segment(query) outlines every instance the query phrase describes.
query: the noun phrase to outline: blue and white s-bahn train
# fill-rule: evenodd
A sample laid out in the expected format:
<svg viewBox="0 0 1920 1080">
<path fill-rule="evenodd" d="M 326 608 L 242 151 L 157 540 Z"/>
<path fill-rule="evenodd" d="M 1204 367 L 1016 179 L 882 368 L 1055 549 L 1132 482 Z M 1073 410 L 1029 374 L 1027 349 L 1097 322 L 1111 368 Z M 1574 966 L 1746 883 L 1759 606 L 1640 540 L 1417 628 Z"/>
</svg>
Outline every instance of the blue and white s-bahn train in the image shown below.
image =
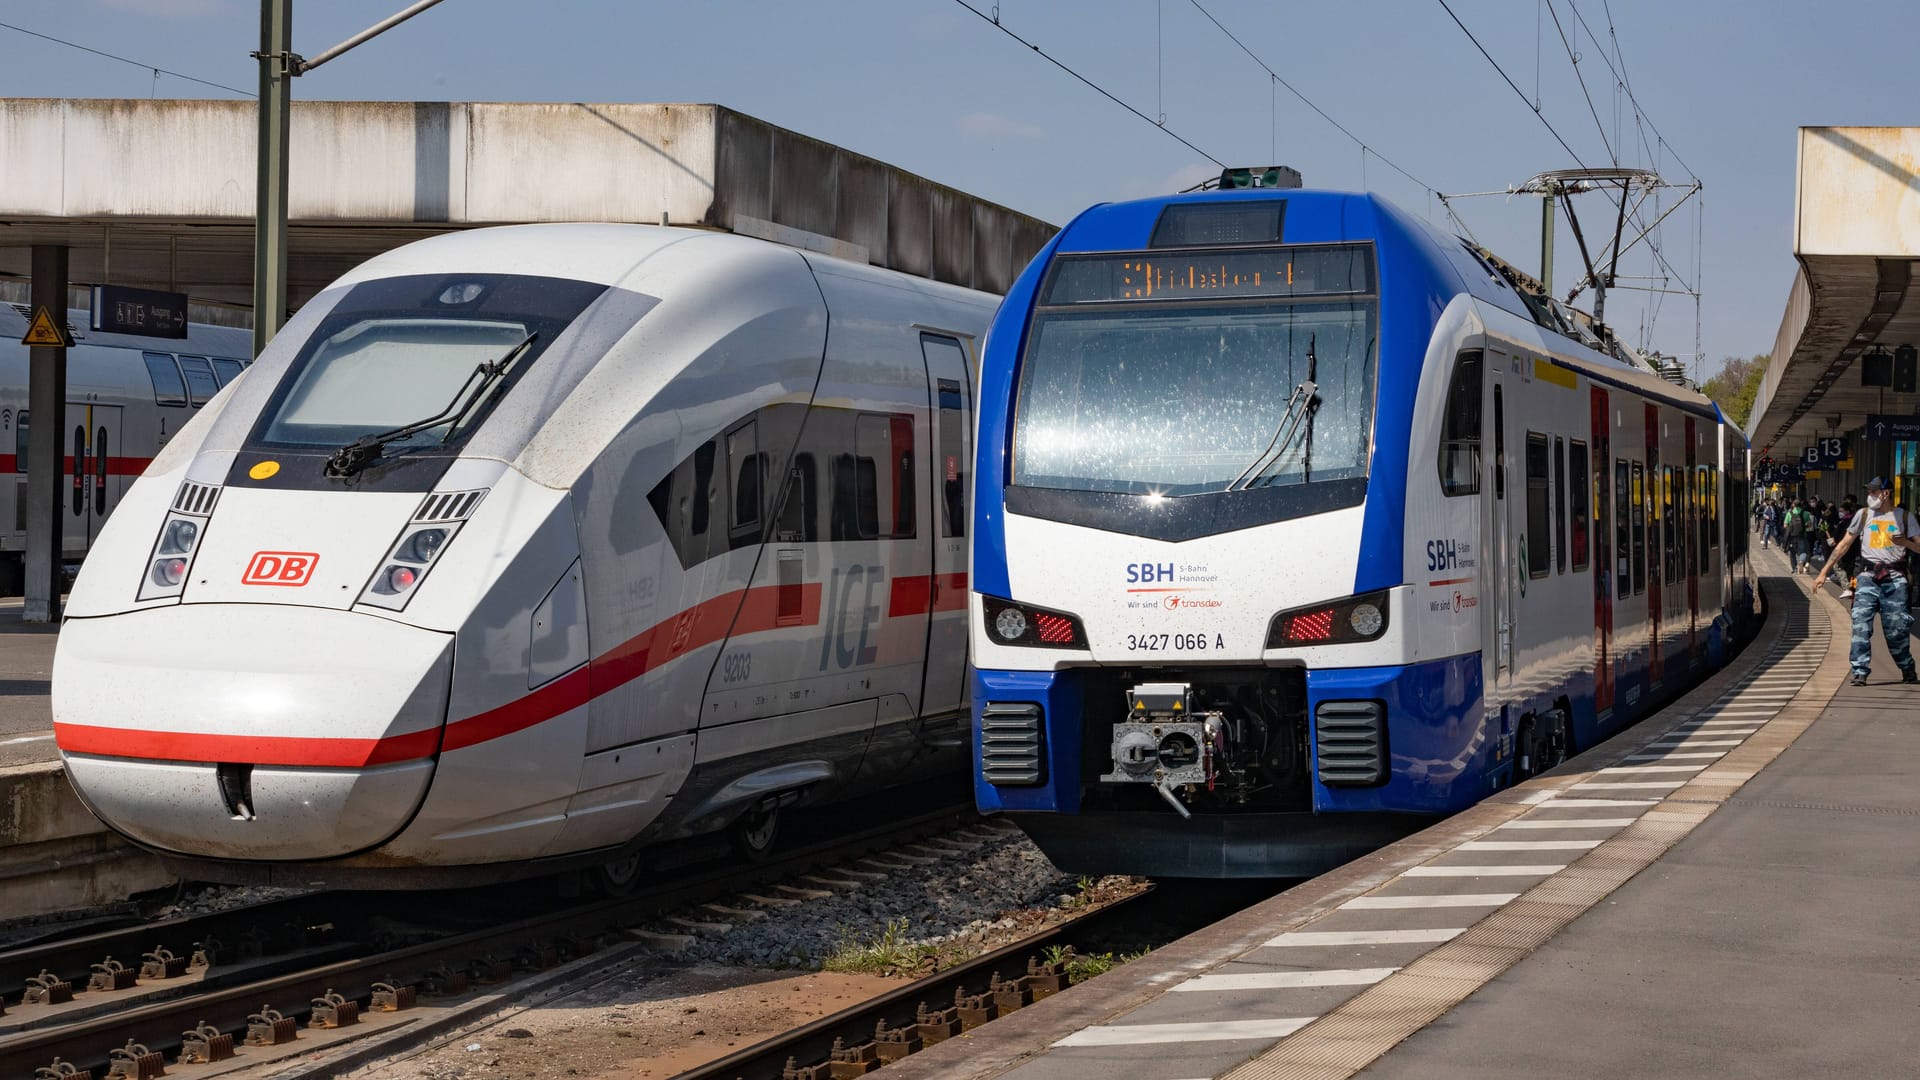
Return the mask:
<svg viewBox="0 0 1920 1080">
<path fill-rule="evenodd" d="M 1725 660 L 1752 618 L 1745 544 L 1745 443 L 1709 400 L 1639 367 L 1506 264 L 1370 195 L 1249 189 L 1100 205 L 1082 214 L 1033 260 L 997 311 L 982 359 L 972 560 L 976 797 L 981 808 L 1009 813 L 1066 870 L 1187 876 L 1294 875 L 1320 871 L 1550 766 L 1642 717 Z"/>
<path fill-rule="evenodd" d="M 590 864 L 612 885 L 631 885 L 642 871 L 634 853 L 652 840 L 727 830 L 749 855 L 766 850 L 785 806 L 966 772 L 966 452 L 977 341 L 993 311 L 993 296 L 742 237 L 652 226 L 546 225 L 469 231 L 414 243 L 371 259 L 307 303 L 256 361 L 164 446 L 105 527 L 72 592 L 51 679 L 54 731 L 76 791 L 107 824 L 205 879 L 390 887 L 496 879 Z"/>
</svg>

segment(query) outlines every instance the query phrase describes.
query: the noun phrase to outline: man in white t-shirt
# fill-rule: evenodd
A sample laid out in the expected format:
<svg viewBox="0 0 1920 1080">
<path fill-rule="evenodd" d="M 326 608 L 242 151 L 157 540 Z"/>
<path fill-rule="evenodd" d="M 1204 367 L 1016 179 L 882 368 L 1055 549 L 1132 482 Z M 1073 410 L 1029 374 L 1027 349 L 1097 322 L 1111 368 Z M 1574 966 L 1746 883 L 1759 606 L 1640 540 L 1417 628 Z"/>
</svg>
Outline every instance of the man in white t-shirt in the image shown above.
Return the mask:
<svg viewBox="0 0 1920 1080">
<path fill-rule="evenodd" d="M 1832 567 L 1857 542 L 1861 545 L 1852 611 L 1852 635 L 1850 657 L 1853 686 L 1865 685 L 1870 668 L 1873 615 L 1878 612 L 1889 653 L 1902 671 L 1904 683 L 1920 683 L 1911 653 L 1909 638 L 1908 582 L 1904 562 L 1909 551 L 1920 552 L 1920 524 L 1903 510 L 1893 505 L 1885 478 L 1875 477 L 1867 484 L 1867 506 L 1855 514 L 1845 534 L 1813 583 L 1815 591 L 1823 586 Z"/>
</svg>

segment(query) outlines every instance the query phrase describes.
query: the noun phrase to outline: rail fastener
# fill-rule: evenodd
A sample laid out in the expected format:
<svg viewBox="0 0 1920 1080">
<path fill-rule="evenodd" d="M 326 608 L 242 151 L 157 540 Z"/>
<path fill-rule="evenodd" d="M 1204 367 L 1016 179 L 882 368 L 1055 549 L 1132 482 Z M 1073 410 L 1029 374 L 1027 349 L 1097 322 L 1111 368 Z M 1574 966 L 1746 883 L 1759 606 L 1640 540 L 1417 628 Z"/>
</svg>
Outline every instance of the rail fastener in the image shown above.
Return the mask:
<svg viewBox="0 0 1920 1080">
<path fill-rule="evenodd" d="M 417 996 L 416 986 L 408 984 L 398 984 L 390 981 L 373 983 L 369 1011 L 396 1012 L 412 1008 L 416 1004 Z"/>
<path fill-rule="evenodd" d="M 188 966 L 188 958 L 179 956 L 163 946 L 145 953 L 138 975 L 139 979 L 161 980 L 175 978 L 185 974 Z"/>
<path fill-rule="evenodd" d="M 66 1061 L 59 1057 L 55 1057 L 50 1065 L 38 1067 L 35 1071 L 36 1080 L 92 1080 L 91 1070 L 80 1069 L 72 1063 Z"/>
<path fill-rule="evenodd" d="M 325 994 L 311 999 L 311 1009 L 308 1026 L 317 1029 L 334 1029 L 353 1025 L 359 1023 L 359 1006 L 357 1000 L 347 998 L 330 988 Z"/>
<path fill-rule="evenodd" d="M 29 977 L 22 1001 L 22 1005 L 54 1005 L 72 1002 L 74 992 L 71 982 L 57 976 L 44 968 L 39 975 Z"/>
<path fill-rule="evenodd" d="M 193 943 L 189 966 L 193 970 L 201 970 L 210 969 L 217 960 L 221 944 L 217 939 L 210 936 L 203 941 L 197 941 Z"/>
<path fill-rule="evenodd" d="M 177 1061 L 182 1065 L 215 1063 L 232 1058 L 235 1052 L 233 1035 L 220 1030 L 212 1024 L 202 1021 L 194 1028 L 182 1032 L 182 1044 Z"/>
<path fill-rule="evenodd" d="M 137 984 L 137 972 L 131 968 L 109 956 L 102 961 L 93 964 L 87 987 L 88 992 L 108 992 L 131 988 Z"/>
<path fill-rule="evenodd" d="M 143 1044 L 130 1040 L 125 1046 L 111 1051 L 108 1080 L 147 1080 L 164 1075 L 165 1071 L 163 1057 L 159 1052 L 153 1051 Z"/>
<path fill-rule="evenodd" d="M 263 1006 L 260 1012 L 249 1015 L 247 1034 L 245 1040 L 246 1045 L 259 1047 L 274 1046 L 294 1041 L 298 1037 L 297 1024 L 294 1018 L 286 1016 L 270 1006 Z"/>
</svg>

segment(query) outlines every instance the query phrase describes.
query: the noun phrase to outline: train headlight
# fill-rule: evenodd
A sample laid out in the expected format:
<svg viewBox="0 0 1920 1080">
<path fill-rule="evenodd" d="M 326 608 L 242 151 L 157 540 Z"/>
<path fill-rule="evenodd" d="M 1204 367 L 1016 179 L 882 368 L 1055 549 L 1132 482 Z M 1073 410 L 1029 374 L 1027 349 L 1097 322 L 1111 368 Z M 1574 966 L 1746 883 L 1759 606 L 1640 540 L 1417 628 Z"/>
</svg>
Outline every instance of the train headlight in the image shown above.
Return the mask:
<svg viewBox="0 0 1920 1080">
<path fill-rule="evenodd" d="M 1026 646 L 1081 649 L 1087 648 L 1086 637 L 1076 616 L 992 597 L 984 597 L 985 618 L 991 629 L 990 636 L 996 644 Z"/>
<path fill-rule="evenodd" d="M 447 530 L 439 528 L 428 528 L 412 533 L 402 544 L 397 556 L 403 560 L 423 565 L 431 562 L 443 546 L 448 536 Z"/>
<path fill-rule="evenodd" d="M 1280 612 L 1272 619 L 1266 644 L 1267 649 L 1357 642 L 1378 639 L 1388 627 L 1388 592 L 1382 591 L 1337 601 L 1326 602 Z"/>
<path fill-rule="evenodd" d="M 199 527 L 192 519 L 169 519 L 164 529 L 160 549 L 160 553 L 179 555 L 191 551 L 198 535 Z"/>
<path fill-rule="evenodd" d="M 176 493 L 150 551 L 148 566 L 140 582 L 136 599 L 142 601 L 179 597 L 183 593 L 200 535 L 207 526 L 221 492 L 218 486 L 185 481 Z"/>
<path fill-rule="evenodd" d="M 357 603 L 398 611 L 406 607 L 419 584 L 428 574 L 448 545 L 474 512 L 486 493 L 485 489 L 429 493 L 403 529 L 361 594 Z"/>
<path fill-rule="evenodd" d="M 1355 606 L 1348 617 L 1349 627 L 1362 638 L 1373 638 L 1383 629 L 1385 619 L 1381 608 L 1371 603 L 1362 603 Z"/>
</svg>

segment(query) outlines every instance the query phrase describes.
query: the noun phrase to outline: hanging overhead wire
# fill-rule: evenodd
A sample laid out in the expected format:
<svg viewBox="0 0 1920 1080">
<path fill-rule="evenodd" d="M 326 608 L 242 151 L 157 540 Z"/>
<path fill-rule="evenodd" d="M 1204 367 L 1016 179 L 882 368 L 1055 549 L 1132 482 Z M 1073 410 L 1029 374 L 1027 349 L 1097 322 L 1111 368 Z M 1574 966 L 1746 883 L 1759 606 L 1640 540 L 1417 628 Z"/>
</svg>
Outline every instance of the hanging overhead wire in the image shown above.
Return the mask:
<svg viewBox="0 0 1920 1080">
<path fill-rule="evenodd" d="M 1607 62 L 1609 68 L 1620 82 L 1637 116 L 1644 121 L 1664 150 L 1673 155 L 1677 164 L 1687 171 L 1690 178 L 1699 179 L 1664 137 L 1639 103 L 1633 92 L 1622 54 L 1617 70 L 1611 61 Z M 1610 3 L 1604 0 L 1602 6 L 1606 8 L 1609 33 L 1617 53 L 1620 49 L 1610 10 Z M 1598 39 L 1575 5 L 1572 10 L 1574 16 L 1587 31 L 1589 38 L 1599 43 Z M 1607 60 L 1603 49 L 1602 60 Z"/>
<path fill-rule="evenodd" d="M 1436 0 L 1469 39 L 1474 46 L 1537 118 L 1574 161 L 1585 169 L 1586 164 L 1547 119 L 1542 109 L 1529 99 L 1502 67 L 1491 55 L 1445 0 Z"/>
<path fill-rule="evenodd" d="M 1358 146 L 1362 150 L 1363 161 L 1368 154 L 1379 160 L 1429 193 L 1438 194 L 1437 189 L 1388 158 L 1356 135 L 1301 92 L 1248 46 L 1198 0 L 1189 0 L 1193 7 L 1205 17 L 1225 36 L 1269 75 L 1271 81 L 1283 87 Z"/>
<path fill-rule="evenodd" d="M 1035 54 L 1135 116 L 1160 130 L 1184 146 L 1224 169 L 1227 165 L 1220 159 L 1202 149 L 1164 124 L 1155 120 L 1058 59 L 1047 53 L 1038 45 L 1024 38 L 999 22 L 996 17 L 975 7 L 966 0 L 953 0 L 960 6 L 1030 50 Z"/>
<path fill-rule="evenodd" d="M 1568 38 L 1552 0 L 1547 0 L 1546 7 L 1553 20 L 1589 110 L 1611 162 L 1616 167 L 1620 165 L 1619 155 L 1608 138 L 1605 126 L 1601 120 L 1579 66 L 1579 58 Z"/>
<path fill-rule="evenodd" d="M 0 27 L 142 69 L 153 73 L 156 77 L 162 74 L 247 97 L 255 97 L 255 93 L 170 70 L 9 23 L 0 22 Z"/>
</svg>

